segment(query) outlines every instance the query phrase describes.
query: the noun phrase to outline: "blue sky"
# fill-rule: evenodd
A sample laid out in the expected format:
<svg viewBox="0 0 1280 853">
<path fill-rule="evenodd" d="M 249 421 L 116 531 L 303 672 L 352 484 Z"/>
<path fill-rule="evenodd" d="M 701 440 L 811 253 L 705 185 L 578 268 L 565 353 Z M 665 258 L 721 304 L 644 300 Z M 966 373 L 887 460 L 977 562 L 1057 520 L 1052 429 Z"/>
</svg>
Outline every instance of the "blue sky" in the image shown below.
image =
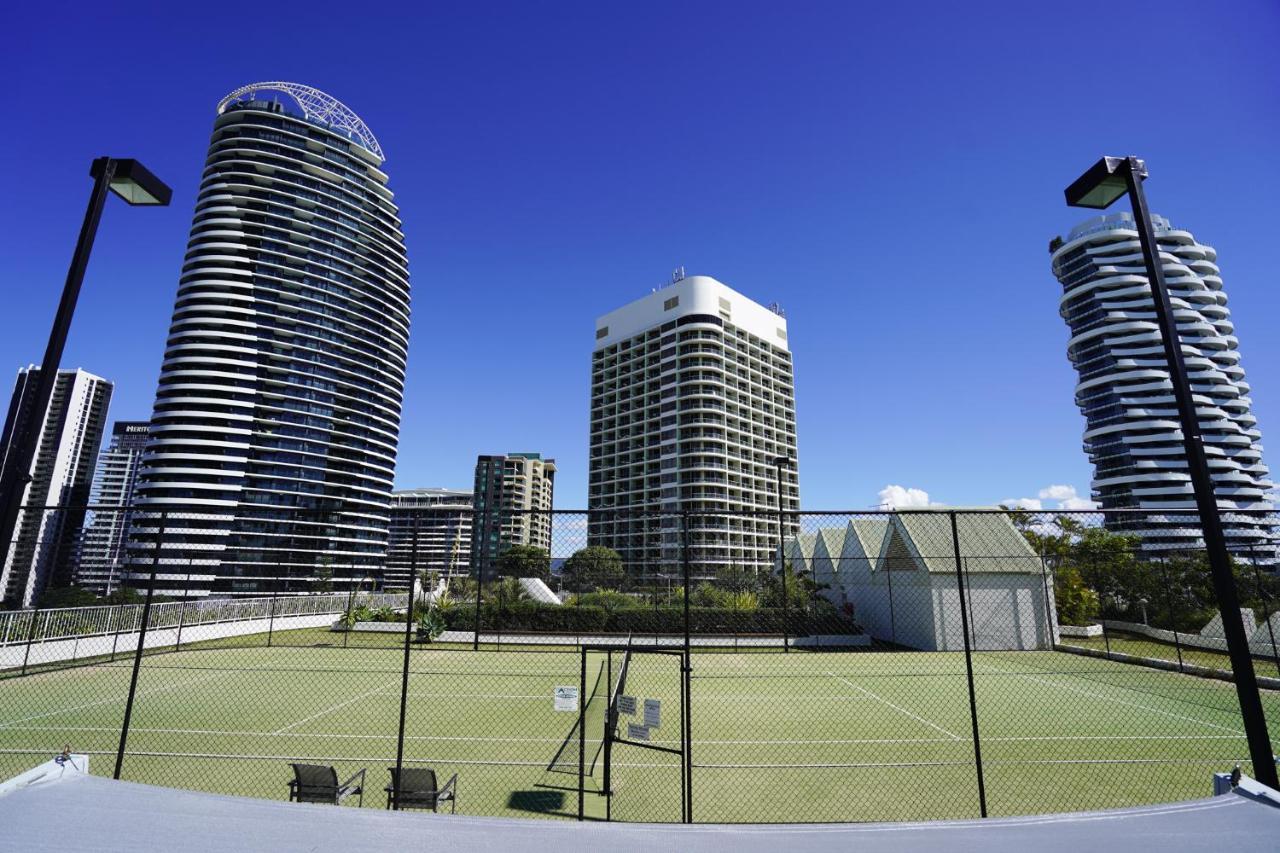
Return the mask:
<svg viewBox="0 0 1280 853">
<path fill-rule="evenodd" d="M 796 371 L 802 502 L 807 509 L 871 507 L 888 484 L 926 491 L 937 502 L 975 504 L 1036 495 L 1053 484 L 1087 493 L 1089 477 L 1046 243 L 1084 217 L 1062 206 L 1062 188 L 1103 153 L 1146 157 L 1151 206 L 1217 249 L 1264 438 L 1280 428 L 1280 275 L 1275 260 L 1280 202 L 1280 7 L 1273 2 L 1073 3 L 609 3 L 217 4 L 21 4 L 3 14 L 7 41 L 0 62 L 9 93 L 0 160 L 6 192 L 0 205 L 0 280 L 4 289 L 0 371 L 40 359 L 89 186 L 87 165 L 97 154 L 138 157 L 175 188 L 172 208 L 131 210 L 115 202 L 106 213 L 63 366 L 81 366 L 117 382 L 113 418 L 148 417 L 215 103 L 235 87 L 259 80 L 296 79 L 348 103 L 378 134 L 404 221 L 415 296 L 411 352 L 398 485 L 470 486 L 475 454 L 534 449 L 558 459 L 557 506 L 585 505 L 589 366 L 595 317 L 648 292 L 678 264 L 787 310 Z"/>
</svg>

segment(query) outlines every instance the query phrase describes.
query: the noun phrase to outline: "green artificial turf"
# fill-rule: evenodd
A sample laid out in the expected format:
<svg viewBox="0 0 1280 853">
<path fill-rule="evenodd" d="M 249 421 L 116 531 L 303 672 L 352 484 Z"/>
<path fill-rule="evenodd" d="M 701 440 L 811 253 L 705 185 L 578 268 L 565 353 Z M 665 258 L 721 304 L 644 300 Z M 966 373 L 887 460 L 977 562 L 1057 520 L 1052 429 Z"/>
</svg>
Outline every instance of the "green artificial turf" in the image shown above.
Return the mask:
<svg viewBox="0 0 1280 853">
<path fill-rule="evenodd" d="M 907 652 L 694 653 L 691 679 L 693 816 L 696 821 L 769 822 L 912 820 L 977 816 L 980 810 L 964 654 Z M 279 632 L 271 649 L 245 638 L 143 657 L 123 775 L 129 781 L 285 800 L 290 760 L 336 765 L 342 777 L 367 767 L 365 807 L 382 808 L 397 747 L 402 650 L 392 635 L 342 636 L 322 631 Z M 974 654 L 975 689 L 988 812 L 1000 815 L 1106 808 L 1208 796 L 1213 772 L 1249 763 L 1233 684 L 1059 652 L 983 652 Z M 578 714 L 553 711 L 553 688 L 580 683 L 582 659 L 576 650 L 493 651 L 415 647 L 411 654 L 405 737 L 405 763 L 433 767 L 442 778 L 458 773 L 459 813 L 532 817 L 577 815 Z M 91 754 L 92 773 L 112 773 L 132 661 L 121 658 L 0 679 L 0 780 L 40 762 L 65 747 Z M 588 655 L 585 815 L 657 822 L 680 820 L 680 757 L 630 744 L 614 744 L 609 768 L 612 797 L 604 797 L 603 712 L 621 659 Z M 682 726 L 679 657 L 635 653 L 629 669 L 626 694 L 661 700 L 662 725 L 651 732 L 653 745 L 678 748 Z M 1266 692 L 1263 699 L 1274 731 L 1280 735 L 1280 695 Z M 640 717 L 620 717 L 623 731 Z"/>
</svg>

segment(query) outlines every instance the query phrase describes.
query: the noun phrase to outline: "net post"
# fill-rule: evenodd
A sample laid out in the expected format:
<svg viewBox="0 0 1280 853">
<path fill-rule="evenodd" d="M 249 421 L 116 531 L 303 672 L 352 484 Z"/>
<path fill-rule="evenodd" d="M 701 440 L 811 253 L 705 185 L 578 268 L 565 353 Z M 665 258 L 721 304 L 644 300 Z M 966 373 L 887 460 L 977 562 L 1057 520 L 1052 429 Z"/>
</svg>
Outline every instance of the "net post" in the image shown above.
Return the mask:
<svg viewBox="0 0 1280 853">
<path fill-rule="evenodd" d="M 969 636 L 969 623 L 966 605 L 964 577 L 958 533 L 956 511 L 949 511 L 950 523 L 953 542 L 958 599 L 960 607 L 965 658 L 975 764 L 981 817 L 986 818 L 988 815 L 978 719 L 971 650 Z"/>
<path fill-rule="evenodd" d="M 159 518 L 146 597 L 143 606 L 129 689 L 123 719 L 113 775 L 114 779 L 119 780 L 121 775 L 142 657 L 154 593 L 162 543 L 165 534 L 167 518 L 167 510 L 161 510 Z"/>
</svg>

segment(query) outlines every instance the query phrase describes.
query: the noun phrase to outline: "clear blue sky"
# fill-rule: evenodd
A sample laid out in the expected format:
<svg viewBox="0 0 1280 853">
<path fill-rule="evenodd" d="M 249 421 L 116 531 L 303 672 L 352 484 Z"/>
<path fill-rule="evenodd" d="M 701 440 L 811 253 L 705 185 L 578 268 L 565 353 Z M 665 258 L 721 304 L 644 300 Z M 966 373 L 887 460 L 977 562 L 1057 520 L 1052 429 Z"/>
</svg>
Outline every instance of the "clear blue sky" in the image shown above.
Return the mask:
<svg viewBox="0 0 1280 853">
<path fill-rule="evenodd" d="M 1149 161 L 1151 206 L 1217 248 L 1263 435 L 1280 441 L 1280 269 L 1276 262 L 1280 216 L 1280 6 L 1273 2 L 1070 3 L 555 3 L 269 4 L 18 4 L 4 14 L 5 131 L 0 141 L 5 193 L 0 204 L 0 279 L 4 289 L 0 371 L 40 359 L 89 186 L 87 166 L 95 155 L 136 156 L 175 188 L 171 209 L 108 209 L 63 366 L 81 366 L 117 382 L 113 418 L 148 417 L 215 103 L 238 85 L 275 78 L 310 83 L 345 101 L 380 138 L 405 226 L 415 294 L 411 354 L 397 484 L 469 487 L 476 453 L 537 449 L 559 460 L 558 507 L 585 505 L 589 375 L 595 317 L 646 293 L 679 264 L 787 309 L 796 369 L 802 500 L 809 509 L 870 507 L 887 484 L 926 490 L 935 501 L 970 504 L 1033 496 L 1052 483 L 1088 490 L 1089 475 L 1046 243 L 1084 217 L 1062 206 L 1062 188 L 1100 155 L 1137 153 Z"/>
</svg>

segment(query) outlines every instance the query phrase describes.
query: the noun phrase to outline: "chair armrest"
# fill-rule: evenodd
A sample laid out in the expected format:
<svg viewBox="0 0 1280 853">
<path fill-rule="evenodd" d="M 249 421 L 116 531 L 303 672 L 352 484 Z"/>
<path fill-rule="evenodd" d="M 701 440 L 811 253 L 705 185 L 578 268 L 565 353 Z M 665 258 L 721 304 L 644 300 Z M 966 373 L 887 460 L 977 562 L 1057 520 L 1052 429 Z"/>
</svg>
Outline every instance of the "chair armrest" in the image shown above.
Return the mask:
<svg viewBox="0 0 1280 853">
<path fill-rule="evenodd" d="M 457 793 L 456 789 L 457 777 L 457 773 L 454 773 L 445 784 L 441 786 L 437 792 L 437 799 L 456 799 Z"/>
<path fill-rule="evenodd" d="M 364 787 L 365 782 L 366 768 L 362 768 L 355 773 L 347 780 L 341 784 L 340 789 L 345 790 L 350 789 L 352 784 L 359 778 L 361 788 Z"/>
</svg>

